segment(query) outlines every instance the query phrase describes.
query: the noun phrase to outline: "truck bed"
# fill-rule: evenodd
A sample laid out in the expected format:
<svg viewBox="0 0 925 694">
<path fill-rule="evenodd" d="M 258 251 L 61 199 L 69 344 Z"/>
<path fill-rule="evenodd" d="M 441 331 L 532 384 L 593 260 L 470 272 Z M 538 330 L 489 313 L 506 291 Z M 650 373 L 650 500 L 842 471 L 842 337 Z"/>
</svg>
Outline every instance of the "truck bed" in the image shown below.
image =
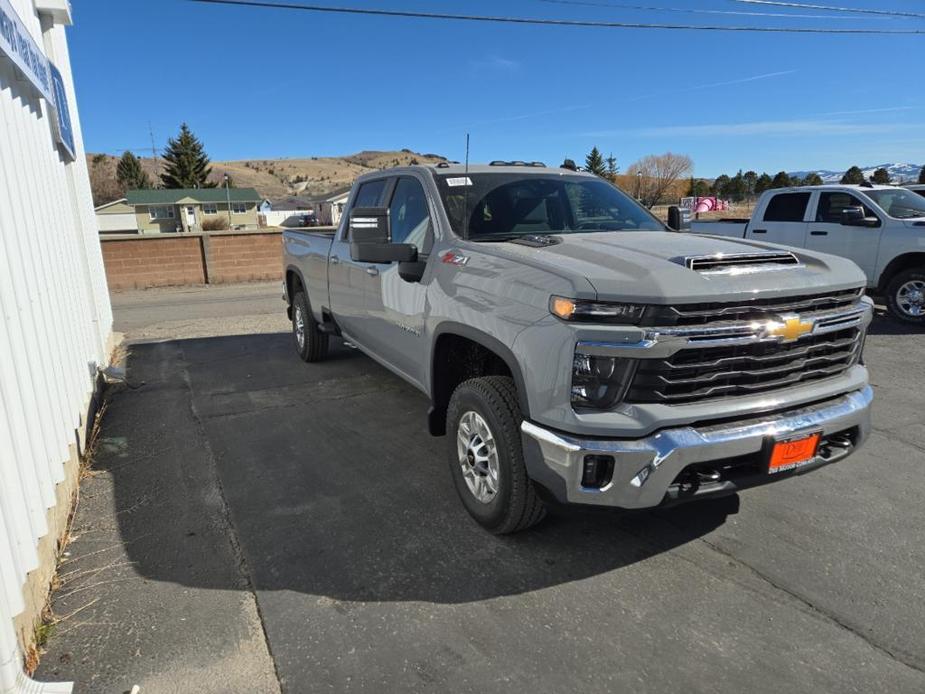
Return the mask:
<svg viewBox="0 0 925 694">
<path fill-rule="evenodd" d="M 750 220 L 748 219 L 725 218 L 723 219 L 708 221 L 695 221 L 691 222 L 691 233 L 697 233 L 740 238 L 744 237 L 747 226 Z"/>
</svg>

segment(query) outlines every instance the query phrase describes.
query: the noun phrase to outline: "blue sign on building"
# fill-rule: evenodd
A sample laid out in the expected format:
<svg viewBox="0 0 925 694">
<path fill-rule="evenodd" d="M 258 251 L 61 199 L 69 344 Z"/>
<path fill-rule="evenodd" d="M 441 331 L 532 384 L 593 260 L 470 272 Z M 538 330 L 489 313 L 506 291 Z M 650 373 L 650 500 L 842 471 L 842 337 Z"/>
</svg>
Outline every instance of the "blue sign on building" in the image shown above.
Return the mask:
<svg viewBox="0 0 925 694">
<path fill-rule="evenodd" d="M 49 63 L 54 95 L 54 106 L 56 113 L 56 129 L 57 139 L 62 148 L 70 155 L 71 160 L 76 159 L 73 128 L 65 89 L 61 73 L 53 63 Z"/>
</svg>

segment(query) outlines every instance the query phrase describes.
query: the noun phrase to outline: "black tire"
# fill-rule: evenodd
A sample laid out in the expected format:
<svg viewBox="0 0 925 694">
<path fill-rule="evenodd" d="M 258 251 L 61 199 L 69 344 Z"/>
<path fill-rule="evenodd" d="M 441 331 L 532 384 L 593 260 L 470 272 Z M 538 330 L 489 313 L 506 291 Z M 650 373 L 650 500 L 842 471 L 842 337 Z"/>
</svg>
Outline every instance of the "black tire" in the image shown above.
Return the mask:
<svg viewBox="0 0 925 694">
<path fill-rule="evenodd" d="M 292 307 L 292 328 L 295 345 L 300 358 L 306 362 L 315 362 L 323 360 L 327 356 L 329 345 L 329 335 L 322 332 L 313 318 L 305 293 L 299 290 L 294 297 Z M 302 337 L 300 340 L 299 321 L 302 321 Z"/>
<path fill-rule="evenodd" d="M 901 321 L 915 325 L 925 325 L 925 309 L 923 315 L 915 316 L 908 311 L 908 303 L 905 304 L 907 308 L 903 308 L 903 298 L 899 293 L 910 283 L 921 283 L 920 287 L 925 287 L 925 269 L 909 269 L 901 272 L 894 276 L 887 285 L 886 292 L 887 305 L 890 313 L 893 317 Z"/>
<path fill-rule="evenodd" d="M 469 514 L 484 528 L 495 534 L 508 534 L 529 528 L 544 518 L 546 510 L 527 474 L 522 451 L 520 426 L 523 419 L 519 406 L 515 385 L 511 377 L 489 376 L 469 380 L 456 387 L 448 406 L 447 419 L 448 459 L 456 490 Z M 458 446 L 459 421 L 469 412 L 476 412 L 487 425 L 494 439 L 498 465 L 497 491 L 489 502 L 480 501 L 470 489 L 464 477 Z"/>
</svg>

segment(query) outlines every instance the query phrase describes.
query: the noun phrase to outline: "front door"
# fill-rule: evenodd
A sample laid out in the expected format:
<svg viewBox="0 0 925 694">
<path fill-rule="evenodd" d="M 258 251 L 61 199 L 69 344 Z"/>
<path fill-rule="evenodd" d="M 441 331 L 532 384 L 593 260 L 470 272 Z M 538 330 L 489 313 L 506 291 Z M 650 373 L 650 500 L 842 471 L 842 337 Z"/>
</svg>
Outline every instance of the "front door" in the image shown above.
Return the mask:
<svg viewBox="0 0 925 694">
<path fill-rule="evenodd" d="M 185 210 L 186 216 L 186 221 L 188 229 L 192 230 L 196 224 L 196 214 L 194 206 L 186 206 Z"/>
<path fill-rule="evenodd" d="M 806 245 L 810 249 L 846 257 L 852 260 L 863 269 L 869 278 L 874 278 L 882 229 L 882 221 L 875 212 L 857 197 L 846 191 L 819 192 L 815 217 L 815 221 L 810 222 Z M 841 225 L 841 214 L 846 207 L 863 207 L 866 218 L 878 218 L 879 224 L 875 227 Z"/>
<path fill-rule="evenodd" d="M 366 299 L 367 320 L 371 323 L 368 333 L 372 348 L 388 362 L 412 380 L 422 384 L 425 379 L 424 330 L 426 287 L 420 282 L 407 282 L 398 275 L 398 263 L 372 264 L 367 269 L 373 279 L 368 284 Z M 408 243 L 416 245 L 420 254 L 426 256 L 432 244 L 432 222 L 424 188 L 415 177 L 402 177 L 397 180 L 389 205 L 392 243 Z"/>
</svg>

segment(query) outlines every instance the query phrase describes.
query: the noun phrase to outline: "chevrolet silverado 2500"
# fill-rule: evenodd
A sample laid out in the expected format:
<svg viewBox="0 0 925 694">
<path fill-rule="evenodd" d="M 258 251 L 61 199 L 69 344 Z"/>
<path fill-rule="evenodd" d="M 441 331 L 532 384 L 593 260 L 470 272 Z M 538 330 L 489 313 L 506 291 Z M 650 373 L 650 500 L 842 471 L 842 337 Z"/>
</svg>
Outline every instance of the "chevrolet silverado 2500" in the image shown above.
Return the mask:
<svg viewBox="0 0 925 694">
<path fill-rule="evenodd" d="M 450 471 L 464 507 L 482 526 L 495 533 L 514 532 L 540 521 L 546 501 L 637 509 L 720 495 L 804 473 L 845 458 L 860 446 L 869 432 L 870 387 L 861 356 L 872 305 L 863 294 L 865 276 L 851 260 L 807 250 L 786 250 L 750 239 L 728 239 L 672 232 L 622 191 L 590 174 L 532 164 L 503 162 L 485 166 L 414 166 L 367 174 L 355 181 L 341 226 L 333 232 L 288 230 L 284 232 L 285 293 L 297 351 L 305 362 L 324 359 L 331 335 L 339 335 L 430 397 L 429 426 L 432 435 L 446 435 Z"/>
<path fill-rule="evenodd" d="M 873 293 L 884 295 L 892 316 L 909 323 L 925 325 L 925 199 L 906 188 L 865 183 L 860 185 L 835 184 L 768 190 L 760 197 L 750 220 L 731 220 L 693 222 L 690 228 L 693 232 L 765 241 L 841 255 L 853 260 L 866 273 L 868 289 Z"/>
</svg>

